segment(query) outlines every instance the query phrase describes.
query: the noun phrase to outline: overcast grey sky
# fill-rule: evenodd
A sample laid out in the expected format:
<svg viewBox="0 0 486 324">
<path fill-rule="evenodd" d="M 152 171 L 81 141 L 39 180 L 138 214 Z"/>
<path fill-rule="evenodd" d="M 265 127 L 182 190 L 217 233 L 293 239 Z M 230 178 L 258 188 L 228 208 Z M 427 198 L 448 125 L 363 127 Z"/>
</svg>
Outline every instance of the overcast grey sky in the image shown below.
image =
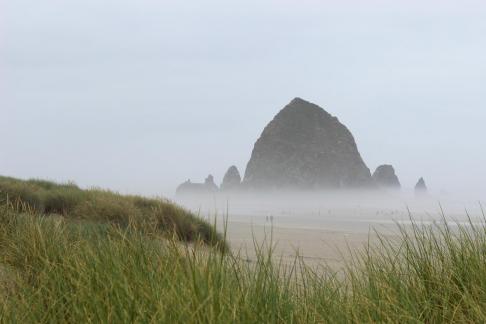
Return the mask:
<svg viewBox="0 0 486 324">
<path fill-rule="evenodd" d="M 202 181 L 209 172 L 219 181 L 230 164 L 236 164 L 243 174 L 254 143 L 265 126 L 280 109 L 294 97 L 298 96 L 318 104 L 340 119 L 354 134 L 362 156 L 372 171 L 381 163 L 393 163 L 404 186 L 412 187 L 420 176 L 424 176 L 434 190 L 467 191 L 476 199 L 485 198 L 486 188 L 486 3 L 482 1 L 378 1 L 247 0 L 243 1 L 66 0 L 0 0 L 0 136 L 2 140 L 0 154 L 0 174 L 24 178 L 35 177 L 64 181 L 73 180 L 83 186 L 95 185 L 125 192 L 172 195 L 177 184 L 189 178 Z"/>
</svg>

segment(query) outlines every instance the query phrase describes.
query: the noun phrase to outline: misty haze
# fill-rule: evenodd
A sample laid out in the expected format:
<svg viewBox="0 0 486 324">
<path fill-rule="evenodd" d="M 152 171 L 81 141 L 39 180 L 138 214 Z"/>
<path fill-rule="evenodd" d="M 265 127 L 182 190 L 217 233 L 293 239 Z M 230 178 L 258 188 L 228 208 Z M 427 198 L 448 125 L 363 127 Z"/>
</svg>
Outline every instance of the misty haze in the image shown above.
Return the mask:
<svg viewBox="0 0 486 324">
<path fill-rule="evenodd" d="M 441 223 L 444 217 L 453 226 L 459 223 L 466 224 L 471 221 L 481 223 L 483 212 L 480 200 L 469 200 L 453 196 L 443 191 L 436 193 L 430 192 L 423 177 L 417 177 L 415 188 L 403 188 L 393 165 L 381 164 L 372 174 L 362 159 L 352 134 L 339 120 L 320 107 L 300 98 L 295 98 L 279 112 L 265 128 L 256 142 L 242 179 L 237 166 L 229 166 L 219 186 L 211 174 L 202 183 L 194 183 L 190 179 L 179 185 L 176 191 L 176 201 L 211 221 L 216 218 L 223 230 L 227 230 L 229 239 L 233 246 L 246 251 L 248 245 L 252 246 L 255 236 L 264 239 L 271 227 L 283 255 L 292 259 L 297 250 L 304 259 L 311 261 L 318 259 L 325 260 L 329 263 L 337 258 L 325 245 L 333 244 L 337 250 L 349 247 L 350 242 L 358 245 L 369 240 L 369 232 L 375 230 L 392 234 L 396 231 L 396 225 L 411 226 L 412 222 L 424 224 Z"/>
<path fill-rule="evenodd" d="M 4 139 L 0 155 L 0 322 L 43 323 L 399 323 L 486 322 L 486 315 L 486 91 L 486 4 L 477 0 L 429 2 L 413 1 L 248 1 L 69 1 L 0 0 L 0 136 Z"/>
</svg>

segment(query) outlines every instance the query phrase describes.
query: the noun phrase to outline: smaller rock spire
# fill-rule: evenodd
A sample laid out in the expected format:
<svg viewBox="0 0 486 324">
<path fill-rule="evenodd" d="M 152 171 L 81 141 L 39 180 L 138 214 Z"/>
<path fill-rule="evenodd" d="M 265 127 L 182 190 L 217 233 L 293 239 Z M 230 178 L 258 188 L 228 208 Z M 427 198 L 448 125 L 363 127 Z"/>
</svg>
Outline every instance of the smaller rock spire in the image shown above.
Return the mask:
<svg viewBox="0 0 486 324">
<path fill-rule="evenodd" d="M 229 168 L 224 176 L 223 181 L 221 185 L 221 190 L 234 190 L 239 188 L 241 184 L 241 176 L 236 166 L 235 167 L 234 165 Z"/>
<path fill-rule="evenodd" d="M 426 185 L 425 181 L 423 177 L 421 177 L 418 181 L 415 187 L 415 192 L 418 194 L 422 194 L 427 193 L 428 189 Z"/>
<path fill-rule="evenodd" d="M 394 189 L 400 189 L 401 185 L 399 180 L 392 165 L 382 165 L 377 168 L 372 177 L 376 184 L 380 187 Z"/>
</svg>

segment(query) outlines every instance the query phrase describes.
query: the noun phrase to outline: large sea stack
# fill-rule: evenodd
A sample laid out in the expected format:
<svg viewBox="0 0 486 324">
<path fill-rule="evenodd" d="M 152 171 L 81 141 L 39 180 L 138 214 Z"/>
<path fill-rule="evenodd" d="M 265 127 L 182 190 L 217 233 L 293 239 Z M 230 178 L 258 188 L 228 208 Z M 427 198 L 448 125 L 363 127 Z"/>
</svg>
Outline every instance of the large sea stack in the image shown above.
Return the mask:
<svg viewBox="0 0 486 324">
<path fill-rule="evenodd" d="M 248 163 L 243 182 L 246 187 L 254 189 L 330 189 L 370 187 L 373 183 L 370 172 L 361 157 L 354 139 L 350 131 L 337 119 L 318 106 L 299 98 L 295 98 L 277 114 L 274 118 L 266 127 L 254 146 L 250 161 Z"/>
</svg>

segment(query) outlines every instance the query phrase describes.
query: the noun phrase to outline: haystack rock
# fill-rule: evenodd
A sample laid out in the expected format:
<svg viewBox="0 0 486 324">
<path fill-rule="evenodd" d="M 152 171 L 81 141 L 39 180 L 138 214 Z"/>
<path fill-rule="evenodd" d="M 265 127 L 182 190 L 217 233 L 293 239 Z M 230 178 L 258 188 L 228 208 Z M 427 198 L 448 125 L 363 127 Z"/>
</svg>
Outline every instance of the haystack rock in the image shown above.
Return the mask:
<svg viewBox="0 0 486 324">
<path fill-rule="evenodd" d="M 213 193 L 219 190 L 217 186 L 214 182 L 214 179 L 212 175 L 208 175 L 204 183 L 193 183 L 190 179 L 178 186 L 176 190 L 176 195 L 191 195 L 209 193 Z"/>
<path fill-rule="evenodd" d="M 370 172 L 359 153 L 356 143 L 350 131 L 337 119 L 318 106 L 299 98 L 295 98 L 277 114 L 274 118 L 266 127 L 254 146 L 250 161 L 247 166 L 243 183 L 247 187 L 255 189 L 327 189 L 369 187 L 373 183 Z"/>
<path fill-rule="evenodd" d="M 426 185 L 424 179 L 421 177 L 415 187 L 415 192 L 418 194 L 422 194 L 427 193 L 428 190 Z"/>
<path fill-rule="evenodd" d="M 401 185 L 399 180 L 392 165 L 382 165 L 377 168 L 372 177 L 375 182 L 379 187 L 393 189 L 400 189 Z"/>
<path fill-rule="evenodd" d="M 239 189 L 239 188 L 241 184 L 241 177 L 239 172 L 236 166 L 235 167 L 234 165 L 229 168 L 224 176 L 223 181 L 221 185 L 221 190 L 234 190 Z"/>
</svg>

